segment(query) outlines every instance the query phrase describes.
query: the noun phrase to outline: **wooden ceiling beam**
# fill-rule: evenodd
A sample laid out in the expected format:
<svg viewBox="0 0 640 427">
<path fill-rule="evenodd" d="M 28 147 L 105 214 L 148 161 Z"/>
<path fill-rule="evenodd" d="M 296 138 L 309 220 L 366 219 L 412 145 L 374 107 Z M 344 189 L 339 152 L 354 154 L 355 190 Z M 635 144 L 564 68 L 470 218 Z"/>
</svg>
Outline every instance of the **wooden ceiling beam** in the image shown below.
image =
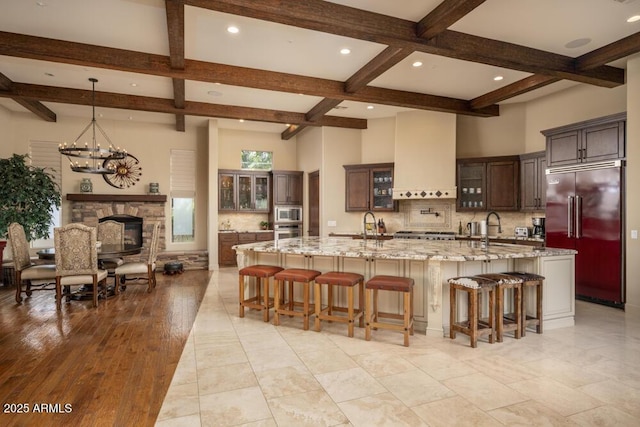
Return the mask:
<svg viewBox="0 0 640 427">
<path fill-rule="evenodd" d="M 470 102 L 473 109 L 480 109 L 531 91 L 548 85 L 561 80 L 558 78 L 541 75 L 534 75 L 518 81 L 473 99 Z"/>
<path fill-rule="evenodd" d="M 486 0 L 444 0 L 430 13 L 427 16 L 417 23 L 416 30 L 416 35 L 422 38 L 429 39 L 437 35 L 445 30 L 480 5 Z"/>
<path fill-rule="evenodd" d="M 575 61 L 575 67 L 580 70 L 589 70 L 614 61 L 640 52 L 640 31 L 627 37 L 595 50 L 580 56 Z"/>
<path fill-rule="evenodd" d="M 321 126 L 340 127 L 356 129 L 367 129 L 367 120 L 359 119 L 331 116 L 326 116 L 316 121 L 308 121 L 303 113 L 215 104 L 187 101 L 184 109 L 176 108 L 172 99 L 168 99 L 127 95 L 117 93 L 95 92 L 95 105 L 101 107 L 172 114 L 180 114 L 196 116 L 241 119 L 285 124 L 298 123 L 311 126 Z M 47 86 L 13 83 L 10 90 L 0 90 L 0 97 L 30 100 L 38 99 L 44 101 L 93 106 L 92 91 Z"/>
<path fill-rule="evenodd" d="M 57 122 L 57 115 L 51 110 L 43 104 L 37 100 L 29 100 L 20 98 L 16 98 L 13 100 L 26 109 L 42 119 L 49 122 Z M 12 84 L 13 86 L 13 81 L 4 75 L 5 74 L 0 73 L 0 90 L 11 90 Z"/>
<path fill-rule="evenodd" d="M 306 126 L 290 125 L 286 130 L 281 133 L 281 139 L 284 140 L 288 140 L 292 138 L 306 128 Z"/>
<path fill-rule="evenodd" d="M 170 64 L 172 69 L 184 69 L 184 44 L 184 5 L 181 1 L 169 0 L 165 0 L 170 57 Z M 185 83 L 184 79 L 173 78 L 174 97 L 174 101 L 176 108 L 183 109 L 185 100 Z M 185 114 L 176 114 L 176 130 L 182 132 L 186 129 Z"/>
<path fill-rule="evenodd" d="M 185 70 L 171 69 L 169 58 L 164 56 L 44 38 L 12 33 L 0 32 L 0 55 L 33 59 L 139 73 L 188 80 L 227 84 L 231 85 L 337 99 L 346 99 L 367 103 L 377 103 L 383 105 L 401 105 L 408 108 L 442 111 L 458 114 L 467 114 L 485 116 L 492 116 L 497 114 L 472 111 L 468 101 L 415 93 L 367 87 L 353 94 L 345 92 L 343 82 L 277 72 L 198 61 L 185 59 Z M 376 95 L 384 91 L 385 98 Z M 411 102 L 413 96 L 416 102 Z M 447 104 L 452 108 L 446 109 Z"/>
<path fill-rule="evenodd" d="M 191 6 L 304 28 L 432 54 L 532 73 L 542 74 L 605 87 L 614 87 L 624 84 L 624 70 L 603 65 L 587 71 L 577 71 L 574 66 L 574 58 L 514 44 L 447 30 L 441 32 L 430 40 L 419 37 L 416 32 L 417 26 L 415 22 L 392 17 L 320 0 L 266 0 L 258 2 L 251 0 L 184 0 L 184 3 Z"/>
</svg>

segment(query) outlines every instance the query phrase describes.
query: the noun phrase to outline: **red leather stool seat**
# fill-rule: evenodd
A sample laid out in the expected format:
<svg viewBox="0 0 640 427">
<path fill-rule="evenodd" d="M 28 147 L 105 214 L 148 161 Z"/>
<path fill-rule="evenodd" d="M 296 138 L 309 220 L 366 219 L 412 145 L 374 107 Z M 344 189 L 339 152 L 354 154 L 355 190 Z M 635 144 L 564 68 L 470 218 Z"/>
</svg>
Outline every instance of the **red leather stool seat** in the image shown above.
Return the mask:
<svg viewBox="0 0 640 427">
<path fill-rule="evenodd" d="M 411 278 L 383 275 L 377 275 L 367 281 L 365 287 L 365 338 L 368 342 L 371 338 L 371 329 L 389 329 L 403 332 L 404 338 L 404 345 L 409 347 L 409 335 L 413 335 L 414 331 L 413 324 L 413 294 L 414 280 Z M 403 292 L 403 314 L 387 313 L 378 311 L 378 295 L 379 291 Z M 379 318 L 385 318 L 402 320 L 402 324 L 389 322 L 381 322 Z"/>
<path fill-rule="evenodd" d="M 303 330 L 309 330 L 309 320 L 311 315 L 314 311 L 314 307 L 310 304 L 310 287 L 315 278 L 322 273 L 318 271 L 309 269 L 289 268 L 291 269 L 285 269 L 275 274 L 276 285 L 274 291 L 274 325 L 280 325 L 280 315 L 284 314 L 286 315 L 303 317 Z M 294 296 L 294 283 L 299 283 L 303 285 L 303 293 L 302 302 L 296 302 Z M 289 299 L 287 305 L 281 304 L 280 290 L 285 287 L 288 281 L 289 287 Z M 302 310 L 296 310 L 295 305 L 302 306 Z"/>
<path fill-rule="evenodd" d="M 273 276 L 284 269 L 277 266 L 259 264 L 245 267 L 239 270 L 239 317 L 244 317 L 245 311 L 245 307 L 263 311 L 263 321 L 269 322 L 269 309 L 274 306 L 273 299 L 269 299 L 269 278 Z M 245 298 L 245 277 L 255 277 L 255 295 L 249 298 Z M 251 286 L 252 281 L 249 279 L 249 286 Z"/>
<path fill-rule="evenodd" d="M 315 302 L 315 330 L 319 332 L 321 329 L 321 320 L 348 323 L 348 337 L 354 337 L 354 323 L 356 319 L 360 319 L 360 327 L 363 327 L 363 323 L 364 311 L 362 306 L 364 299 L 364 276 L 360 274 L 347 272 L 334 272 L 323 273 L 315 278 L 315 290 L 314 294 Z M 347 308 L 339 306 L 334 303 L 334 286 L 347 288 Z M 322 302 L 322 285 L 328 285 L 327 307 L 323 308 Z M 355 306 L 354 288 L 358 287 L 358 306 L 356 310 Z M 334 311 L 341 312 L 346 311 L 347 315 L 339 316 L 334 314 Z"/>
</svg>

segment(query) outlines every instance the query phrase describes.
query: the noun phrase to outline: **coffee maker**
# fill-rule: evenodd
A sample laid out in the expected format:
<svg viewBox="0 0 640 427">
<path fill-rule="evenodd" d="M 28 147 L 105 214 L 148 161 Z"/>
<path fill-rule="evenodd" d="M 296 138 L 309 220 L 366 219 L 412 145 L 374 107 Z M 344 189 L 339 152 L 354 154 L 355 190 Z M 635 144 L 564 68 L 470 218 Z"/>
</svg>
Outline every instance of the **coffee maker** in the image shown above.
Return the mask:
<svg viewBox="0 0 640 427">
<path fill-rule="evenodd" d="M 537 218 L 532 218 L 533 230 L 532 236 L 538 238 L 544 238 L 545 236 L 545 218 L 543 217 L 535 217 Z"/>
</svg>

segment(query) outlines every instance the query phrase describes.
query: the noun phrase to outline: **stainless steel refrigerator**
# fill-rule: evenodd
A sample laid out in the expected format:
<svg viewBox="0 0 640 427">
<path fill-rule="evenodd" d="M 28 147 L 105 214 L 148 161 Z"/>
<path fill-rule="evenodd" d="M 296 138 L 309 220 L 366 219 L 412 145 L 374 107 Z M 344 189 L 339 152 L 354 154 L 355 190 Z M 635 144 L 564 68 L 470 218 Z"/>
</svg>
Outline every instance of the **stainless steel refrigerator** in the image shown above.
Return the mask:
<svg viewBox="0 0 640 427">
<path fill-rule="evenodd" d="M 546 220 L 545 224 L 546 242 L 548 247 L 577 249 L 575 278 L 577 298 L 590 301 L 623 308 L 625 299 L 624 184 L 624 165 L 621 160 L 546 169 L 547 189 Z"/>
</svg>

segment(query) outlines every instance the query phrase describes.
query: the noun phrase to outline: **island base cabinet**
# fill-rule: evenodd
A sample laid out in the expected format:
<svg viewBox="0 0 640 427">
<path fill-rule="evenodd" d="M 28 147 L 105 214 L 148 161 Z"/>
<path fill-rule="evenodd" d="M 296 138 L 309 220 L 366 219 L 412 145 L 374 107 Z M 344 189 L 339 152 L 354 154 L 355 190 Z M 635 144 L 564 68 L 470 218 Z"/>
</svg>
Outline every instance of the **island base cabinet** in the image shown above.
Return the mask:
<svg viewBox="0 0 640 427">
<path fill-rule="evenodd" d="M 545 277 L 543 284 L 543 330 L 547 330 L 575 326 L 575 258 L 572 254 L 567 256 L 542 257 L 516 260 L 515 267 L 517 271 L 529 272 L 539 274 Z M 529 289 L 530 294 L 526 294 L 528 303 L 525 309 L 530 316 L 535 312 L 535 298 L 533 293 L 534 289 Z"/>
</svg>

